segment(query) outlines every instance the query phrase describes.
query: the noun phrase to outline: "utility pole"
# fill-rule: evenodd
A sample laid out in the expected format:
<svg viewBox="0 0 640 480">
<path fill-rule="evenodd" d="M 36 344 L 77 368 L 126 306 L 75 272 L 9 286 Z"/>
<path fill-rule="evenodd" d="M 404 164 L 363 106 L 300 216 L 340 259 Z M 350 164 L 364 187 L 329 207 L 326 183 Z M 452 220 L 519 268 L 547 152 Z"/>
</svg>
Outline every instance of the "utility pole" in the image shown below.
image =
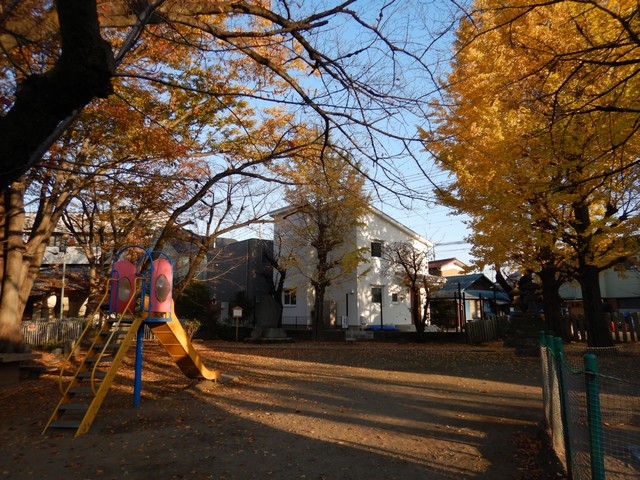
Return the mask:
<svg viewBox="0 0 640 480">
<path fill-rule="evenodd" d="M 62 327 L 64 307 L 65 276 L 66 274 L 66 263 L 67 241 L 67 235 L 62 235 L 60 242 L 59 251 L 62 255 L 62 272 L 61 285 L 60 304 L 60 308 L 58 328 L 58 341 L 62 341 Z"/>
</svg>

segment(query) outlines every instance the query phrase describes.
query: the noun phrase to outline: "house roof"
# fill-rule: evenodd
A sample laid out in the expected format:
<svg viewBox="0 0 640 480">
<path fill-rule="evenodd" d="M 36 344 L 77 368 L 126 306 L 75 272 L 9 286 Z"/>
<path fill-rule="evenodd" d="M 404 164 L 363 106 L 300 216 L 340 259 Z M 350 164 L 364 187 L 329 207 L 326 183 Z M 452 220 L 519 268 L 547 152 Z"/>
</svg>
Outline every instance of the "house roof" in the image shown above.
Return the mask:
<svg viewBox="0 0 640 480">
<path fill-rule="evenodd" d="M 420 235 L 416 232 L 378 209 L 371 206 L 369 207 L 373 214 L 377 215 L 382 218 L 389 223 L 395 226 L 406 233 L 410 236 L 424 244 L 433 247 L 433 243 L 428 240 Z"/>
<path fill-rule="evenodd" d="M 472 290 L 465 290 L 464 294 L 466 298 L 478 299 L 482 298 L 486 300 L 493 300 L 495 297 L 497 304 L 507 304 L 511 303 L 511 299 L 508 294 L 502 291 L 498 290 L 494 291 L 480 290 Z"/>
<path fill-rule="evenodd" d="M 35 281 L 32 289 L 30 293 L 30 297 L 49 295 L 52 293 L 60 293 L 62 282 L 61 267 L 44 266 Z M 65 291 L 69 294 L 76 292 L 88 292 L 89 288 L 89 274 L 88 269 L 76 266 L 69 266 L 65 274 Z"/>
<path fill-rule="evenodd" d="M 89 262 L 81 247 L 75 245 L 71 245 L 66 248 L 64 255 L 63 255 L 58 246 L 46 246 L 44 254 L 41 262 L 42 266 L 63 264 L 63 260 L 68 265 L 88 265 Z"/>
<path fill-rule="evenodd" d="M 469 299 L 476 299 L 480 298 L 491 299 L 495 298 L 499 303 L 510 303 L 510 296 L 504 292 L 498 287 L 485 289 L 477 288 L 482 286 L 475 284 L 482 279 L 484 283 L 494 285 L 488 277 L 481 273 L 476 274 L 460 275 L 445 277 L 447 282 L 445 285 L 434 293 L 434 298 L 452 298 L 457 295 L 458 290 L 464 293 L 465 297 Z"/>
<path fill-rule="evenodd" d="M 454 257 L 450 258 L 433 260 L 429 262 L 429 267 L 438 268 L 448 264 L 453 264 L 457 266 L 463 267 L 468 267 L 468 265 Z"/>
<path fill-rule="evenodd" d="M 480 273 L 475 274 L 461 275 L 457 275 L 446 277 L 447 282 L 443 288 L 449 290 L 457 290 L 459 285 L 461 290 L 469 289 L 472 285 L 483 277 L 490 281 L 484 274 Z"/>
</svg>

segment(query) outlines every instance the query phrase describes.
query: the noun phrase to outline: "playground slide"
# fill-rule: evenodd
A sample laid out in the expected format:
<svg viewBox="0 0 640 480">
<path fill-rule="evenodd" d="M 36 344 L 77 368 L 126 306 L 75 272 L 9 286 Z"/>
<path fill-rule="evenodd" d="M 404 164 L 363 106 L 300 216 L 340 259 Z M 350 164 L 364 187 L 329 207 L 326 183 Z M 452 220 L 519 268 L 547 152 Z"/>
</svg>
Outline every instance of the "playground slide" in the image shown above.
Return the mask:
<svg viewBox="0 0 640 480">
<path fill-rule="evenodd" d="M 218 380 L 221 372 L 207 369 L 204 365 L 198 353 L 193 346 L 175 313 L 175 310 L 172 304 L 171 315 L 171 321 L 163 323 L 149 324 L 151 329 L 173 359 L 182 372 L 189 378 L 203 378 L 209 380 Z"/>
</svg>

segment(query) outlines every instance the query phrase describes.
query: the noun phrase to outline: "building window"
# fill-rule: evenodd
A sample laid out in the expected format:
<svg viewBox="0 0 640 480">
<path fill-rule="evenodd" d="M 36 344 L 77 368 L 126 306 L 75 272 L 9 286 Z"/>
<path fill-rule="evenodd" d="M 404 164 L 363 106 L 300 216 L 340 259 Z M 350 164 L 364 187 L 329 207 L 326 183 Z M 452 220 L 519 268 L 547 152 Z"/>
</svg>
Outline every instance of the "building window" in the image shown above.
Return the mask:
<svg viewBox="0 0 640 480">
<path fill-rule="evenodd" d="M 297 301 L 296 294 L 296 288 L 286 288 L 288 289 L 284 289 L 283 294 L 284 300 L 283 304 L 286 306 L 292 306 L 296 305 Z"/>
<path fill-rule="evenodd" d="M 376 286 L 378 287 L 372 287 L 371 290 L 371 295 L 372 303 L 377 303 L 382 304 L 382 287 Z"/>
<path fill-rule="evenodd" d="M 394 303 L 398 303 L 398 294 L 396 293 L 392 293 L 392 302 Z"/>
<path fill-rule="evenodd" d="M 372 241 L 371 244 L 371 256 L 374 257 L 381 257 L 382 255 L 382 247 L 383 243 L 380 241 Z"/>
</svg>

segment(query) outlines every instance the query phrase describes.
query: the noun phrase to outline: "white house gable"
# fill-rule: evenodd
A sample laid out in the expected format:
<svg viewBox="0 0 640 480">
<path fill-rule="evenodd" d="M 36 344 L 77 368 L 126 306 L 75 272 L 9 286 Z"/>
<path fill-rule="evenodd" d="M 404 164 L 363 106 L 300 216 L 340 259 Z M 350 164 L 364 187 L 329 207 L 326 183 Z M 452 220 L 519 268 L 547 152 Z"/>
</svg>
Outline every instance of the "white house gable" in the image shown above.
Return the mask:
<svg viewBox="0 0 640 480">
<path fill-rule="evenodd" d="M 406 287 L 401 284 L 399 276 L 385 274 L 385 267 L 383 257 L 384 247 L 396 242 L 409 242 L 418 250 L 433 251 L 433 245 L 428 241 L 382 212 L 372 208 L 367 216 L 362 219 L 363 226 L 354 227 L 353 231 L 344 233 L 352 242 L 355 238 L 356 246 L 366 252 L 367 261 L 360 265 L 347 280 L 338 285 L 332 285 L 326 293 L 325 312 L 330 312 L 329 324 L 338 327 L 346 326 L 353 327 L 370 326 L 374 325 L 404 327 L 411 326 L 410 295 Z M 295 323 L 300 324 L 302 317 L 309 323 L 313 306 L 313 291 L 304 275 L 297 274 L 292 270 L 287 276 L 285 286 L 289 295 L 293 289 L 296 293 L 296 305 L 286 304 L 282 320 L 285 325 Z M 271 213 L 275 220 L 275 232 L 274 245 L 281 237 L 285 243 L 287 236 L 281 232 L 285 223 L 281 221 L 286 213 L 287 208 Z M 310 258 L 311 253 L 307 252 L 301 255 L 298 251 L 298 258 Z M 314 264 L 311 260 L 307 266 Z M 284 298 L 291 300 L 290 296 Z"/>
<path fill-rule="evenodd" d="M 371 213 L 364 220 L 365 226 L 358 231 L 358 242 L 360 246 L 368 248 L 370 263 L 359 266 L 358 291 L 359 318 L 355 319 L 350 318 L 350 324 L 390 326 L 411 325 L 410 299 L 409 291 L 401 282 L 401 276 L 385 274 L 384 249 L 395 242 L 410 242 L 415 249 L 428 251 L 433 249 L 433 245 L 425 239 L 406 227 L 380 211 L 372 209 Z"/>
</svg>

